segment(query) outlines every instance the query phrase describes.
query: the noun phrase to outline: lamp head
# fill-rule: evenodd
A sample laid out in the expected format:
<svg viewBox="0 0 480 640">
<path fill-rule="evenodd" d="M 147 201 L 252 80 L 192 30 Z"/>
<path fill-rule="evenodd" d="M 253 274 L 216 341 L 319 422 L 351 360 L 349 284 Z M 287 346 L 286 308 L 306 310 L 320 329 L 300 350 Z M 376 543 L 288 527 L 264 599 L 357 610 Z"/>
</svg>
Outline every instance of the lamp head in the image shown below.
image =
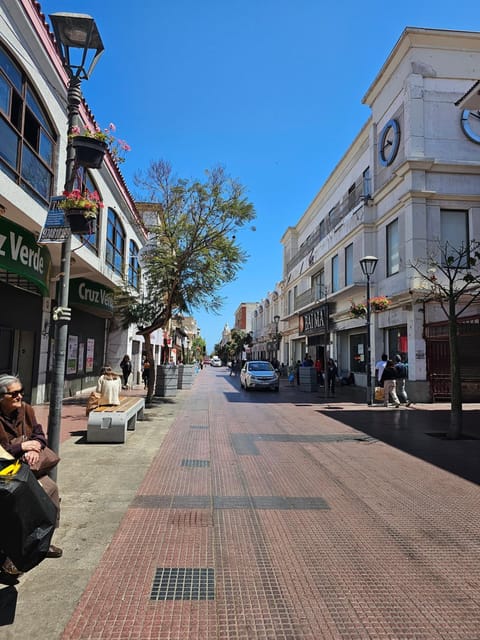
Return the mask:
<svg viewBox="0 0 480 640">
<path fill-rule="evenodd" d="M 275 315 L 274 318 L 274 322 L 277 326 L 278 325 L 280 318 L 280 316 L 279 315 Z"/>
<path fill-rule="evenodd" d="M 365 256 L 360 260 L 360 264 L 363 274 L 367 276 L 371 276 L 374 272 L 378 261 L 378 258 L 374 256 Z"/>
<path fill-rule="evenodd" d="M 77 77 L 81 79 L 88 79 L 104 49 L 102 41 L 94 19 L 88 15 L 69 13 L 56 13 L 49 16 L 52 24 L 56 40 L 62 56 L 64 66 L 70 78 Z M 87 58 L 89 54 L 94 56 L 88 63 Z"/>
</svg>

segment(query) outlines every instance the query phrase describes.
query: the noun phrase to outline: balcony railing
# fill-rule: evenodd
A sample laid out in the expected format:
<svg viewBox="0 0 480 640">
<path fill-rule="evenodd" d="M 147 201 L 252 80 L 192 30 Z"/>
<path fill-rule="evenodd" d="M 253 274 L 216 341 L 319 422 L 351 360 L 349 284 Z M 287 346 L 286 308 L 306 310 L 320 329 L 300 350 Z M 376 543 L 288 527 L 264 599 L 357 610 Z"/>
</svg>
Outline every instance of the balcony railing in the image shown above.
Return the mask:
<svg viewBox="0 0 480 640">
<path fill-rule="evenodd" d="M 366 194 L 363 193 L 364 186 L 360 183 L 354 190 L 346 194 L 343 198 L 329 214 L 323 218 L 322 223 L 318 225 L 317 229 L 313 232 L 301 246 L 298 251 L 287 264 L 287 274 L 303 259 L 312 252 L 315 247 L 349 214 L 363 199 Z"/>
</svg>

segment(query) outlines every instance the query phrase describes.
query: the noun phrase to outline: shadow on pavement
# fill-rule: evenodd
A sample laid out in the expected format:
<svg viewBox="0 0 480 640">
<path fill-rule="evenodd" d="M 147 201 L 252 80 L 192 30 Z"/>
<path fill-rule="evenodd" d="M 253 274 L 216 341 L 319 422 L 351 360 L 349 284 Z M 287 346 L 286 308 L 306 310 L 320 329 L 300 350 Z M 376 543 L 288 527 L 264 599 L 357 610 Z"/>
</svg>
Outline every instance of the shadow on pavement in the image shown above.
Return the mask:
<svg viewBox="0 0 480 640">
<path fill-rule="evenodd" d="M 318 412 L 349 426 L 392 446 L 474 483 L 480 484 L 480 410 L 465 411 L 463 415 L 464 423 L 463 432 L 464 438 L 457 440 L 448 440 L 441 436 L 448 431 L 450 410 L 441 410 L 431 411 L 418 409 L 404 410 L 360 410 L 350 411 L 346 409 L 339 410 L 333 409 L 326 410 L 318 409 Z"/>
</svg>

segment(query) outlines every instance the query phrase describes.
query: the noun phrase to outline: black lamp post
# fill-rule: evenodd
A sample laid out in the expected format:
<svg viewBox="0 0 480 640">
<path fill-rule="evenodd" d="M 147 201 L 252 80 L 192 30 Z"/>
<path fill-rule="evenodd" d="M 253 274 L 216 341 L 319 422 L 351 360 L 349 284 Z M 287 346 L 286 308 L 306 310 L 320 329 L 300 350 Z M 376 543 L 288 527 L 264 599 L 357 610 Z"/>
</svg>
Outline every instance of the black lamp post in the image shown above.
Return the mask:
<svg viewBox="0 0 480 640">
<path fill-rule="evenodd" d="M 280 317 L 279 315 L 275 315 L 273 319 L 274 319 L 275 327 L 275 345 L 276 353 L 275 358 L 278 362 L 279 339 L 278 327 L 279 325 Z"/>
<path fill-rule="evenodd" d="M 69 79 L 67 99 L 68 121 L 67 136 L 77 123 L 82 96 L 81 89 L 81 80 L 88 78 L 104 49 L 95 21 L 89 15 L 66 13 L 57 13 L 50 16 L 56 40 L 62 57 L 63 65 L 68 74 Z M 57 289 L 57 307 L 53 310 L 55 349 L 50 399 L 48 427 L 48 439 L 50 448 L 57 452 L 59 451 L 61 412 L 63 400 L 68 329 L 71 312 L 68 306 L 71 254 L 71 232 L 62 245 L 60 271 Z M 66 162 L 65 191 L 72 191 L 75 180 L 75 150 L 70 137 L 68 136 Z M 56 480 L 56 468 L 50 474 Z"/>
<path fill-rule="evenodd" d="M 326 400 L 328 397 L 327 370 L 327 350 L 328 328 L 328 313 L 327 298 L 328 290 L 326 286 L 321 284 L 320 295 L 323 289 L 324 301 L 322 317 L 324 336 L 324 342 L 323 365 L 324 369 L 323 373 L 324 377 L 324 395 Z"/>
<path fill-rule="evenodd" d="M 366 295 L 367 299 L 366 304 L 367 311 L 366 314 L 367 336 L 366 372 L 367 378 L 367 405 L 373 405 L 373 394 L 371 370 L 371 314 L 370 291 L 370 279 L 374 272 L 378 261 L 378 258 L 374 256 L 365 256 L 360 261 L 360 265 L 363 273 L 366 277 L 367 281 Z"/>
</svg>

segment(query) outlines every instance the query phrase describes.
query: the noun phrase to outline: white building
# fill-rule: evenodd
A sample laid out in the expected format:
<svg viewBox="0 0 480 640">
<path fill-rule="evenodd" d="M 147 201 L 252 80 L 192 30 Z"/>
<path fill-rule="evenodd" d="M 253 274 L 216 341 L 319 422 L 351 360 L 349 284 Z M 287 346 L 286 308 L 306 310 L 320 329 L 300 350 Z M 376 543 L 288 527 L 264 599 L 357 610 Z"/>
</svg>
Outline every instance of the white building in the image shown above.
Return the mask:
<svg viewBox="0 0 480 640">
<path fill-rule="evenodd" d="M 51 197 L 63 194 L 66 173 L 67 121 L 67 76 L 49 28 L 37 2 L 33 0 L 18 0 L 0 4 L 0 291 L 2 302 L 0 317 L 0 372 L 19 372 L 27 391 L 27 399 L 35 403 L 48 399 L 52 370 L 54 321 L 51 311 L 57 303 L 56 285 L 61 269 L 61 243 L 37 245 L 37 239 L 46 219 Z M 112 289 L 126 280 L 133 290 L 141 291 L 138 253 L 146 239 L 146 231 L 116 163 L 108 153 L 101 168 L 76 172 L 76 183 L 98 191 L 104 206 L 91 233 L 81 236 L 73 234 L 68 306 L 73 310 L 68 327 L 68 346 L 64 394 L 70 394 L 94 384 L 102 364 L 109 363 L 116 367 L 126 352 L 132 357 L 135 375 L 139 371 L 142 339 L 135 335 L 135 327 L 123 330 L 112 314 Z M 84 124 L 95 125 L 94 116 L 83 101 L 80 105 L 80 119 Z"/>
<path fill-rule="evenodd" d="M 366 282 L 358 262 L 365 255 L 378 256 L 378 263 L 371 281 L 371 296 L 387 296 L 392 302 L 388 310 L 372 315 L 372 366 L 383 352 L 392 356 L 399 353 L 408 359 L 411 397 L 419 401 L 430 399 L 430 375 L 449 371 L 446 317 L 437 305 L 419 301 L 425 296 L 424 283 L 411 266 L 441 242 L 449 240 L 456 245 L 480 237 L 480 129 L 474 136 L 468 127 L 474 127 L 478 119 L 462 113 L 456 102 L 471 88 L 480 68 L 480 33 L 406 28 L 362 100 L 371 110 L 370 117 L 299 221 L 285 231 L 281 241 L 284 246 L 283 297 L 281 319 L 283 338 L 283 355 L 290 363 L 302 358 L 306 351 L 323 361 L 325 352 L 337 360 L 339 371 L 353 371 L 357 384 L 366 385 L 366 320 L 352 317 L 349 306 L 366 301 Z M 469 308 L 460 329 L 460 356 L 463 376 L 467 378 L 477 371 L 480 352 L 480 316 L 478 304 Z"/>
</svg>

